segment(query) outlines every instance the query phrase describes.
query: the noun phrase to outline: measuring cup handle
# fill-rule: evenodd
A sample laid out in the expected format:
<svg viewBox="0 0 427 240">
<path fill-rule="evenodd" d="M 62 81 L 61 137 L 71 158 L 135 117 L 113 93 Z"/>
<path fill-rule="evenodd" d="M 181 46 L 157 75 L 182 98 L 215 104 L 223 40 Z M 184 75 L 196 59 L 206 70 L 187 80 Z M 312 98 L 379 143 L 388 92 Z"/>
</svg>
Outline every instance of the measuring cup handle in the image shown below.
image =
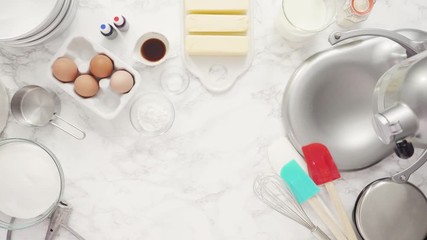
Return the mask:
<svg viewBox="0 0 427 240">
<path fill-rule="evenodd" d="M 421 167 L 427 160 L 427 150 L 424 150 L 420 156 L 417 161 L 414 162 L 414 163 L 404 170 L 392 176 L 392 180 L 395 182 L 399 183 L 403 183 L 407 182 L 411 174 L 413 173 Z"/>
<path fill-rule="evenodd" d="M 50 121 L 51 124 L 56 127 L 73 137 L 79 140 L 83 140 L 86 136 L 86 133 L 82 130 L 76 126 L 67 121 L 58 115 L 56 114 L 54 114 L 54 118 Z M 76 135 L 71 132 L 67 130 L 61 126 L 52 121 L 52 120 L 56 118 L 67 124 L 76 130 L 81 133 L 81 136 Z"/>
</svg>

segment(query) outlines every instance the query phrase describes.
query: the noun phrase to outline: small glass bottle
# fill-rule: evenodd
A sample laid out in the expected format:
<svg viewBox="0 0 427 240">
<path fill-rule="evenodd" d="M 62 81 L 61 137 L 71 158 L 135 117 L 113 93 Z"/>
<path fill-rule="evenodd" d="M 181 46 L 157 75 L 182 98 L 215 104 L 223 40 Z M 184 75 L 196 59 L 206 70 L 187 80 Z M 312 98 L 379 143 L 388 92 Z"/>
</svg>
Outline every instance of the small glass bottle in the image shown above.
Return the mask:
<svg viewBox="0 0 427 240">
<path fill-rule="evenodd" d="M 336 21 L 339 26 L 344 27 L 349 27 L 360 22 L 365 21 L 368 17 L 375 3 L 375 0 L 346 0 L 346 1 L 341 10 L 338 11 L 337 15 L 337 19 Z"/>
<path fill-rule="evenodd" d="M 124 16 L 120 15 L 113 17 L 113 23 L 116 28 L 120 31 L 125 32 L 129 29 L 129 24 L 127 20 Z"/>
<path fill-rule="evenodd" d="M 101 24 L 100 27 L 100 31 L 103 36 L 109 39 L 115 39 L 117 36 L 117 31 L 109 24 Z"/>
</svg>

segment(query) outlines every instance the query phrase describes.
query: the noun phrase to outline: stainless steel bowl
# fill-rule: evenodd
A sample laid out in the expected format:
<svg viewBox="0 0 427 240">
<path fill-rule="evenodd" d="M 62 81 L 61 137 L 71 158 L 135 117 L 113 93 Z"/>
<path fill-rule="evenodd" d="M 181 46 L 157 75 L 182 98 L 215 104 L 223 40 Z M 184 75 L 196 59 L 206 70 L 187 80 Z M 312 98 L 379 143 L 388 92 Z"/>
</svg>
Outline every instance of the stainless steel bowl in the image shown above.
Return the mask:
<svg viewBox="0 0 427 240">
<path fill-rule="evenodd" d="M 373 114 L 372 97 L 375 86 L 381 75 L 394 65 L 406 58 L 406 52 L 401 46 L 387 39 L 381 38 L 370 38 L 351 42 L 314 55 L 306 60 L 294 73 L 288 83 L 283 99 L 282 112 L 283 122 L 288 136 L 295 148 L 301 153 L 301 147 L 314 142 L 320 142 L 327 146 L 331 152 L 339 169 L 344 170 L 355 170 L 368 167 L 385 158 L 393 152 L 392 146 L 383 144 L 376 135 L 371 122 Z M 424 32 L 413 30 L 403 30 L 399 32 L 413 39 L 427 39 Z"/>
</svg>

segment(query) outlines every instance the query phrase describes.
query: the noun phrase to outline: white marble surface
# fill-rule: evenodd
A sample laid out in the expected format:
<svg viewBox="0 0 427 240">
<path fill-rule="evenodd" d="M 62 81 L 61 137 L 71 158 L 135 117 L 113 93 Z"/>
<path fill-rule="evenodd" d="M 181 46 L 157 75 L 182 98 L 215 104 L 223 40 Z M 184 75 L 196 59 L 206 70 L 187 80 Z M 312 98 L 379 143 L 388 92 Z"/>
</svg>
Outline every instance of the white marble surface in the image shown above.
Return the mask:
<svg viewBox="0 0 427 240">
<path fill-rule="evenodd" d="M 296 67 L 307 57 L 320 50 L 328 48 L 327 33 L 339 28 L 335 25 L 318 35 L 313 42 L 298 50 L 291 49 L 273 29 L 274 14 L 280 0 L 254 0 L 255 36 L 254 46 L 256 54 L 252 66 L 230 91 L 220 95 L 207 92 L 196 79 L 192 78 L 189 88 L 184 94 L 170 97 L 176 108 L 176 119 L 172 128 L 167 134 L 157 137 L 144 137 L 131 130 L 127 109 L 117 120 L 104 121 L 83 108 L 70 97 L 56 88 L 49 76 L 49 61 L 67 37 L 78 35 L 83 35 L 99 43 L 135 67 L 141 74 L 143 81 L 140 91 L 160 91 L 159 75 L 169 65 L 179 64 L 181 22 L 180 0 L 126 0 L 122 1 L 80 0 L 77 16 L 71 27 L 59 37 L 40 46 L 18 49 L 0 47 L 0 81 L 7 86 L 10 98 L 18 88 L 28 84 L 37 84 L 51 88 L 60 93 L 63 116 L 87 131 L 87 138 L 83 141 L 78 141 L 50 126 L 36 129 L 19 125 L 11 116 L 1 138 L 19 137 L 33 139 L 45 145 L 55 153 L 61 162 L 66 178 L 64 199 L 75 208 L 68 224 L 88 239 L 111 240 L 139 239 L 161 240 L 180 239 L 184 240 L 244 240 L 313 239 L 308 231 L 268 208 L 255 197 L 252 190 L 252 184 L 256 175 L 271 169 L 267 155 L 267 146 L 284 135 L 281 119 L 281 100 L 288 78 Z M 427 29 L 427 2 L 421 0 L 378 1 L 370 18 L 358 27 L 379 27 L 388 29 L 409 28 Z M 352 209 L 355 199 L 363 187 L 375 179 L 388 176 L 407 165 L 406 161 L 391 158 L 363 171 L 344 173 L 336 184 L 349 214 Z M 132 63 L 130 53 L 137 36 L 147 31 L 163 32 L 170 40 L 173 51 L 166 64 L 153 68 L 145 67 Z M 131 24 L 129 32 L 112 41 L 104 39 L 97 30 L 98 25 L 118 13 L 125 15 Z M 15 240 L 44 239 L 47 222 L 15 233 Z M 414 174 L 410 180 L 427 192 L 426 167 Z M 58 239 L 75 239 L 62 230 Z M 0 239 L 5 236 L 5 231 L 1 231 Z"/>
</svg>

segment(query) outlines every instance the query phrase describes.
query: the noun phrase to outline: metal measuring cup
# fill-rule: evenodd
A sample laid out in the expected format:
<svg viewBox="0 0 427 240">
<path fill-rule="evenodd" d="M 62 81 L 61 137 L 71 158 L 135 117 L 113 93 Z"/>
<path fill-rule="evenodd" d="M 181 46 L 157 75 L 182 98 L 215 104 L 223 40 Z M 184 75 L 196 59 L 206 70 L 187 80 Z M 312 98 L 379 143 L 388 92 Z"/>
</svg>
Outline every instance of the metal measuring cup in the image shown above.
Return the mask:
<svg viewBox="0 0 427 240">
<path fill-rule="evenodd" d="M 65 120 L 57 114 L 60 110 L 60 102 L 56 94 L 52 93 L 41 87 L 36 85 L 28 85 L 18 90 L 11 99 L 11 112 L 15 119 L 21 123 L 29 126 L 40 127 L 45 126 L 50 123 L 76 139 L 81 140 L 85 138 L 86 134 L 84 131 Z M 79 137 L 53 121 L 58 119 L 67 124 L 76 130 L 81 133 Z"/>
</svg>

